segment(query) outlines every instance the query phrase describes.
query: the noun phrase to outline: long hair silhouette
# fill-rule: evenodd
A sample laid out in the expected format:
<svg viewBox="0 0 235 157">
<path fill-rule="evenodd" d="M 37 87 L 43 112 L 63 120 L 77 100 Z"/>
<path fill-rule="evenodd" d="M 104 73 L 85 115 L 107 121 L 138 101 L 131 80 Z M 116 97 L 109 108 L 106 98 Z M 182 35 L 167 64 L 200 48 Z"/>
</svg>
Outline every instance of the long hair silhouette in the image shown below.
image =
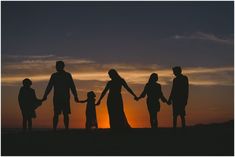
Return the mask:
<svg viewBox="0 0 235 157">
<path fill-rule="evenodd" d="M 115 69 L 110 69 L 108 72 L 109 75 L 112 80 L 116 80 L 121 81 L 123 79 L 118 73 Z"/>
</svg>

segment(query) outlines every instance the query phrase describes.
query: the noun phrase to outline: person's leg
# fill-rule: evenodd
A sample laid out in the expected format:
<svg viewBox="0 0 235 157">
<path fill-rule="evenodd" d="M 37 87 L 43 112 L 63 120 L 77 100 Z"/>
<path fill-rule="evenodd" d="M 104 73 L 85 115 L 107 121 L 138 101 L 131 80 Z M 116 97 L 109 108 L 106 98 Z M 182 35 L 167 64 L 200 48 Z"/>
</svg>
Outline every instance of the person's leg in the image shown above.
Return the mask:
<svg viewBox="0 0 235 157">
<path fill-rule="evenodd" d="M 23 116 L 23 131 L 26 131 L 27 123 L 27 118 Z"/>
<path fill-rule="evenodd" d="M 95 126 L 97 130 L 98 128 L 98 123 L 96 121 Z"/>
<path fill-rule="evenodd" d="M 57 128 L 59 115 L 56 113 L 54 113 L 53 122 L 53 129 L 56 130 Z"/>
<path fill-rule="evenodd" d="M 157 116 L 157 112 L 152 108 L 150 112 L 150 118 L 151 124 L 151 128 L 157 128 L 158 127 Z"/>
<path fill-rule="evenodd" d="M 86 130 L 89 130 L 90 126 L 89 127 L 89 122 L 90 121 L 86 120 Z"/>
<path fill-rule="evenodd" d="M 186 127 L 185 120 L 185 116 L 184 115 L 180 115 L 182 124 L 182 128 L 185 128 Z"/>
<path fill-rule="evenodd" d="M 151 117 L 150 115 L 151 119 L 151 124 L 152 128 L 157 128 L 158 126 L 157 113 L 157 112 L 155 108 L 152 108 L 151 111 Z"/>
<path fill-rule="evenodd" d="M 30 132 L 32 128 L 32 118 L 28 118 L 28 128 Z"/>
<path fill-rule="evenodd" d="M 155 127 L 158 128 L 158 122 L 157 113 L 156 111 L 155 118 Z"/>
<path fill-rule="evenodd" d="M 69 115 L 66 113 L 64 113 L 64 125 L 66 130 L 68 130 L 69 126 Z"/>
<path fill-rule="evenodd" d="M 153 117 L 150 111 L 149 112 L 149 116 L 151 128 L 153 128 L 153 124 L 154 126 L 153 121 Z"/>
<path fill-rule="evenodd" d="M 154 125 L 154 120 L 155 116 L 154 118 L 153 110 L 150 103 L 147 103 L 147 104 L 149 115 L 150 120 L 151 128 L 154 128 L 155 123 Z"/>
<path fill-rule="evenodd" d="M 173 128 L 176 128 L 177 122 L 177 115 L 173 115 Z"/>
</svg>

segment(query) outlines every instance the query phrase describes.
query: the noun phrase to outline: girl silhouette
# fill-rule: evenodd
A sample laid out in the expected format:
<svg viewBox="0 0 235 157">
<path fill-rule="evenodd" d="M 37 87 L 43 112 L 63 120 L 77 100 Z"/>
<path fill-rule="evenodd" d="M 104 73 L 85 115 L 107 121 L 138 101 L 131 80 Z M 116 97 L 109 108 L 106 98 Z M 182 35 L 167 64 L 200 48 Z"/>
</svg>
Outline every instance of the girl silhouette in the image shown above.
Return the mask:
<svg viewBox="0 0 235 157">
<path fill-rule="evenodd" d="M 125 128 L 130 128 L 130 125 L 129 125 L 124 112 L 123 107 L 123 102 L 122 98 L 121 91 L 122 86 L 131 94 L 133 95 L 135 99 L 137 99 L 136 95 L 134 93 L 127 84 L 125 80 L 122 78 L 120 76 L 115 69 L 111 69 L 108 73 L 110 78 L 111 78 L 111 81 L 108 81 L 105 88 L 102 93 L 97 103 L 97 105 L 100 104 L 100 103 L 102 99 L 105 95 L 108 90 L 109 90 L 109 92 L 107 100 L 107 104 L 108 112 L 109 116 L 110 128 L 118 129 Z"/>
<path fill-rule="evenodd" d="M 32 82 L 30 79 L 27 78 L 23 80 L 23 85 L 20 89 L 18 97 L 18 100 L 22 115 L 23 119 L 23 131 L 26 131 L 28 125 L 28 130 L 31 131 L 32 127 L 32 118 L 36 118 L 36 111 L 35 113 L 36 108 L 40 106 L 42 104 L 42 100 L 40 100 L 36 97 L 35 90 L 31 88 Z"/>
<path fill-rule="evenodd" d="M 146 84 L 144 89 L 142 93 L 138 98 L 138 99 L 143 98 L 147 95 L 147 105 L 150 117 L 151 128 L 156 128 L 158 127 L 157 112 L 161 111 L 160 110 L 160 104 L 159 100 L 160 98 L 163 102 L 167 102 L 167 101 L 163 94 L 161 90 L 161 85 L 159 83 L 155 83 L 158 81 L 158 75 L 156 73 L 152 73 L 147 84 Z"/>
<path fill-rule="evenodd" d="M 83 103 L 87 103 L 86 110 L 86 129 L 89 130 L 93 127 L 96 127 L 94 128 L 98 129 L 97 117 L 96 116 L 95 101 L 95 98 L 96 96 L 94 92 L 92 91 L 91 91 L 87 93 L 87 99 L 85 100 L 81 100 L 78 102 Z"/>
</svg>

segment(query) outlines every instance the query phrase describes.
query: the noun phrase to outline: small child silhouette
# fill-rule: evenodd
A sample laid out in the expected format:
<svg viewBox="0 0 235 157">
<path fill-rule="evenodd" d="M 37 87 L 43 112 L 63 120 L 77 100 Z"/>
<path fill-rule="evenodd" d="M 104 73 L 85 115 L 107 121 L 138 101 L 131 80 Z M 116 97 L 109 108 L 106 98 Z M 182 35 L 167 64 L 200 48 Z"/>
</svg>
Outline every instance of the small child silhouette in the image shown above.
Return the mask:
<svg viewBox="0 0 235 157">
<path fill-rule="evenodd" d="M 29 79 L 27 78 L 23 80 L 23 85 L 20 89 L 18 97 L 19 104 L 23 118 L 23 131 L 26 131 L 27 125 L 28 123 L 28 126 L 29 132 L 32 128 L 32 118 L 36 118 L 36 114 L 35 109 L 42 104 L 42 101 L 36 98 L 35 90 L 30 87 L 32 85 L 32 81 Z"/>
<path fill-rule="evenodd" d="M 79 101 L 79 103 L 83 103 L 87 102 L 86 113 L 86 129 L 88 129 L 88 130 L 92 128 L 93 127 L 95 127 L 97 129 L 98 127 L 96 115 L 95 102 L 96 101 L 95 98 L 96 96 L 94 92 L 92 91 L 91 91 L 87 93 L 87 99 L 82 101 Z"/>
</svg>

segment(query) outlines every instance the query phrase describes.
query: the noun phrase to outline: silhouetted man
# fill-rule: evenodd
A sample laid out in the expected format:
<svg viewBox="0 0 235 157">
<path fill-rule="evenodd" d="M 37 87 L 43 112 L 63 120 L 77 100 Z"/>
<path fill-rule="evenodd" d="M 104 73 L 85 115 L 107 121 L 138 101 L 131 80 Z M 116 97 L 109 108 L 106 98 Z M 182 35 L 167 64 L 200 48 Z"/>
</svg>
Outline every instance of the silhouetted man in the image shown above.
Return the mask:
<svg viewBox="0 0 235 157">
<path fill-rule="evenodd" d="M 187 105 L 188 95 L 189 86 L 188 83 L 188 78 L 180 73 L 182 73 L 181 67 L 177 66 L 177 67 L 172 67 L 174 75 L 176 76 L 173 81 L 173 84 L 170 96 L 168 102 L 169 106 L 172 102 L 173 104 L 173 127 L 176 128 L 177 122 L 177 117 L 180 116 L 181 118 L 182 123 L 182 127 L 184 128 L 186 124 L 185 123 L 185 106 Z"/>
<path fill-rule="evenodd" d="M 70 108 L 70 88 L 74 96 L 74 100 L 77 102 L 78 102 L 78 98 L 76 88 L 72 78 L 71 74 L 65 71 L 64 70 L 64 66 L 65 66 L 63 61 L 57 61 L 56 64 L 56 70 L 58 71 L 52 74 L 44 95 L 43 100 L 46 100 L 48 95 L 53 87 L 54 87 L 54 95 L 53 100 L 54 108 L 53 127 L 54 130 L 56 130 L 58 122 L 58 118 L 61 113 L 62 112 L 63 112 L 64 118 L 64 124 L 67 131 L 69 124 L 69 114 L 71 113 Z"/>
</svg>

